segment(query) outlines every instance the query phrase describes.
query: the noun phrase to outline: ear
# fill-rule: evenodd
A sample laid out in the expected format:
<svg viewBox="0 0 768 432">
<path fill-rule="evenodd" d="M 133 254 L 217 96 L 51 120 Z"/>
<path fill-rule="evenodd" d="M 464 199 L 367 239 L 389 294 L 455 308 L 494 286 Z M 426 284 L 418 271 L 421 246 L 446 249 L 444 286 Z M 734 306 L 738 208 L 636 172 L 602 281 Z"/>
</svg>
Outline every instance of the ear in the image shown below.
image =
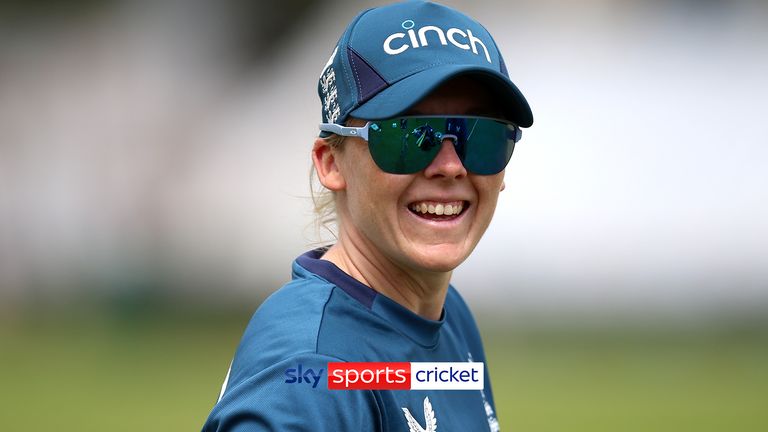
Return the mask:
<svg viewBox="0 0 768 432">
<path fill-rule="evenodd" d="M 505 189 L 505 182 L 503 179 L 500 187 L 500 191 L 504 191 Z"/>
<path fill-rule="evenodd" d="M 323 186 L 332 191 L 339 191 L 346 189 L 346 183 L 337 163 L 336 157 L 339 150 L 332 148 L 326 139 L 318 137 L 315 141 L 312 151 L 312 159 L 320 182 Z"/>
</svg>

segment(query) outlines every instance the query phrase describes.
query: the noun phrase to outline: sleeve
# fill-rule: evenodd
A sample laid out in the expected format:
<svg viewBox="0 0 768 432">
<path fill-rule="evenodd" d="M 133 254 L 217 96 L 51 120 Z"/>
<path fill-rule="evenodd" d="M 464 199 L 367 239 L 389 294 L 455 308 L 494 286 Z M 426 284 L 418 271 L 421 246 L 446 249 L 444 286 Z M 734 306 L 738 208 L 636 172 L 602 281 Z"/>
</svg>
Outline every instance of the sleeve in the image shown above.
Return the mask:
<svg viewBox="0 0 768 432">
<path fill-rule="evenodd" d="M 349 431 L 380 431 L 382 422 L 380 410 L 374 392 L 363 390 L 327 390 L 327 363 L 341 360 L 316 354 L 302 354 L 282 361 L 230 386 L 224 392 L 220 400 L 214 407 L 202 430 L 204 432 L 308 431 L 328 432 Z"/>
</svg>

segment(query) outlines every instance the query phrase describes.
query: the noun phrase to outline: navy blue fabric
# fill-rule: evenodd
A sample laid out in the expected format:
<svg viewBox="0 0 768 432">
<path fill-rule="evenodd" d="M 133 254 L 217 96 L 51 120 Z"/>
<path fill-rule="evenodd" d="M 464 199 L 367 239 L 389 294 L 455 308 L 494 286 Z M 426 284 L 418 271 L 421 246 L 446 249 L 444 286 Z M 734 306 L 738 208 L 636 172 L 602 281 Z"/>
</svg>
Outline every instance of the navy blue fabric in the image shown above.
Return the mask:
<svg viewBox="0 0 768 432">
<path fill-rule="evenodd" d="M 333 281 L 340 288 L 367 308 L 370 309 L 377 294 L 374 290 L 358 281 L 340 270 L 336 265 L 329 261 L 320 259 L 326 250 L 325 247 L 308 252 L 296 259 L 297 264 L 309 271 L 329 281 Z"/>
<path fill-rule="evenodd" d="M 437 419 L 438 430 L 480 431 L 497 430 L 489 370 L 486 364 L 485 391 L 352 391 L 328 390 L 325 372 L 315 387 L 310 383 L 287 382 L 286 370 L 298 368 L 327 371 L 327 363 L 337 361 L 407 361 L 414 362 L 437 361 L 485 361 L 481 339 L 473 317 L 456 290 L 449 287 L 441 319 L 436 321 L 423 318 L 353 279 L 330 262 L 321 259 L 322 250 L 315 250 L 301 256 L 293 264 L 292 281 L 274 293 L 259 307 L 247 327 L 233 359 L 226 388 L 202 429 L 206 432 L 219 431 L 402 431 L 409 431 L 403 408 L 407 408 L 416 420 L 425 426 L 424 400 L 428 397 Z"/>
<path fill-rule="evenodd" d="M 358 90 L 358 102 L 363 103 L 382 90 L 387 87 L 387 83 L 365 60 L 350 47 L 348 50 L 350 64 L 353 71 Z"/>
<path fill-rule="evenodd" d="M 508 76 L 508 71 L 504 60 L 501 56 L 500 59 L 500 70 L 503 75 Z"/>
</svg>

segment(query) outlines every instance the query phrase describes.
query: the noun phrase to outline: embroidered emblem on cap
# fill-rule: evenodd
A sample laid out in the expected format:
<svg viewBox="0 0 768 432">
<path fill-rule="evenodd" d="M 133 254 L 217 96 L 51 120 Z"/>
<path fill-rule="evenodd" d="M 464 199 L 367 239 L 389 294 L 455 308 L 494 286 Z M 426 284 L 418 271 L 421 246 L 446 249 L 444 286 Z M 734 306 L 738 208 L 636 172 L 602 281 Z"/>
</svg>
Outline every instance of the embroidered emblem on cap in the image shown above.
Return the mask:
<svg viewBox="0 0 768 432">
<path fill-rule="evenodd" d="M 321 77 L 320 81 L 324 114 L 328 123 L 335 123 L 341 112 L 338 100 L 338 92 L 336 84 L 336 74 L 333 67 L 328 67 Z"/>
</svg>

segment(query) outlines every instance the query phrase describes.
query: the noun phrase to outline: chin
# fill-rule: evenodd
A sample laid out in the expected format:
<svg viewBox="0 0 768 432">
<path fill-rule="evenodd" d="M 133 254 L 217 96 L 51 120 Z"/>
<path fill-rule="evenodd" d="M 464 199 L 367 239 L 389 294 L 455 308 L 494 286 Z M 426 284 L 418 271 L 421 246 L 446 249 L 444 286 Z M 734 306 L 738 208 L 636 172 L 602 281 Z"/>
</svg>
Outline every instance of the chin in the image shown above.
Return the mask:
<svg viewBox="0 0 768 432">
<path fill-rule="evenodd" d="M 443 247 L 429 247 L 422 251 L 419 251 L 415 260 L 417 266 L 425 270 L 436 272 L 451 272 L 463 262 L 468 257 L 468 252 L 453 247 L 449 248 Z"/>
</svg>

